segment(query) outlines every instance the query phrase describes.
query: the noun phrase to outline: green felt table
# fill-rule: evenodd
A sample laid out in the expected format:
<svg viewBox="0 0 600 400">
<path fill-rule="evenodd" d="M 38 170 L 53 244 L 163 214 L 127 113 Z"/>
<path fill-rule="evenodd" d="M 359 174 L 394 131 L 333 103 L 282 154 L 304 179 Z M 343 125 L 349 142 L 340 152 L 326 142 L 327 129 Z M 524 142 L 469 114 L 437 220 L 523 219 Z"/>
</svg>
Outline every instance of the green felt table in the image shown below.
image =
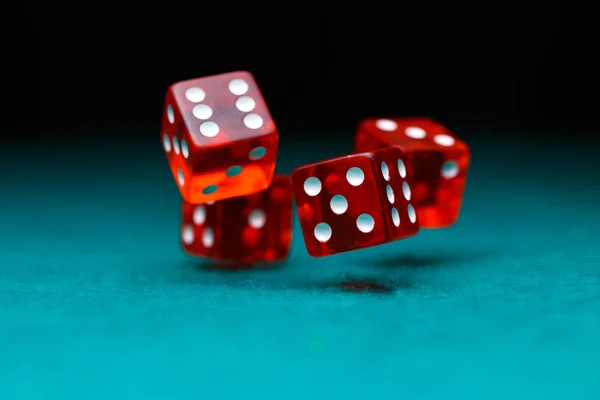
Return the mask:
<svg viewBox="0 0 600 400">
<path fill-rule="evenodd" d="M 431 399 L 600 399 L 600 221 L 597 165 L 593 146 L 567 144 L 562 139 L 519 140 L 509 132 L 490 134 L 464 127 L 461 131 L 472 146 L 473 159 L 461 217 L 454 228 L 424 231 L 411 239 L 315 260 L 306 254 L 297 219 L 292 253 L 287 263 L 269 270 L 222 271 L 183 254 L 179 242 L 179 195 L 161 150 L 158 134 L 142 140 L 117 134 L 58 142 L 6 144 L 0 151 L 3 184 L 0 194 L 0 399 L 324 399 L 328 398 Z M 317 144 L 296 132 L 293 138 L 282 137 L 278 172 L 289 173 L 294 166 L 351 151 L 351 133 L 337 135 L 338 146 Z M 344 281 L 371 282 L 389 287 L 390 291 L 354 293 L 339 289 Z"/>
</svg>

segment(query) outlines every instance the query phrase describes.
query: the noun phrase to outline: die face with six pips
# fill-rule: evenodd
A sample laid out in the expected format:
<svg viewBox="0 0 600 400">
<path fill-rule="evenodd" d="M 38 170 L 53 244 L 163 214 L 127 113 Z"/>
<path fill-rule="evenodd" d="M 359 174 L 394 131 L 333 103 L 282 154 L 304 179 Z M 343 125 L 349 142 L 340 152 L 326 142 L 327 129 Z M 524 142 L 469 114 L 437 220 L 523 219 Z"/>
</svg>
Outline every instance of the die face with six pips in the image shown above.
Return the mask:
<svg viewBox="0 0 600 400">
<path fill-rule="evenodd" d="M 183 81 L 174 84 L 167 90 L 161 128 L 161 141 L 177 185 L 185 201 L 194 204 L 198 204 L 251 194 L 269 187 L 274 172 L 278 143 L 278 132 L 255 79 L 249 72 L 239 71 Z"/>
</svg>

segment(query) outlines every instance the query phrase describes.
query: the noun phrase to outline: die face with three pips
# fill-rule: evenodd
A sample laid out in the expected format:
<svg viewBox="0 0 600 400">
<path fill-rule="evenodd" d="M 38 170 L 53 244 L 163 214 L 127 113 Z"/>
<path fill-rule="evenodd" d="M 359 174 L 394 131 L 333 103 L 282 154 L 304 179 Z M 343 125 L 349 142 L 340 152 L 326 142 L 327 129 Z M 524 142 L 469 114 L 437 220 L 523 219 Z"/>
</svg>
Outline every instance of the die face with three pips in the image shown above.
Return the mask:
<svg viewBox="0 0 600 400">
<path fill-rule="evenodd" d="M 355 137 L 354 152 L 362 152 L 394 146 L 399 148 L 405 153 L 409 184 L 412 190 L 413 202 L 422 228 L 431 229 L 448 228 L 458 220 L 462 203 L 470 160 L 470 151 L 467 145 L 443 125 L 429 118 L 394 118 L 376 119 L 365 119 L 359 124 Z"/>
</svg>

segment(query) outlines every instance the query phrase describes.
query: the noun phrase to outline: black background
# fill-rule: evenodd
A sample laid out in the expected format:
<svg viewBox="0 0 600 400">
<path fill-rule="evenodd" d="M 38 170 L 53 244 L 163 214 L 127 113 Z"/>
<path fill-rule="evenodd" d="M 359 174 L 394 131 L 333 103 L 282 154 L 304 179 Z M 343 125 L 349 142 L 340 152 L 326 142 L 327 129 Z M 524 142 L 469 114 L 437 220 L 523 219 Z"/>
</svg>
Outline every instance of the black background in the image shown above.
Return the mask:
<svg viewBox="0 0 600 400">
<path fill-rule="evenodd" d="M 104 134 L 126 130 L 132 135 L 157 135 L 166 87 L 175 81 L 235 70 L 249 70 L 255 75 L 279 127 L 307 126 L 306 134 L 317 134 L 337 126 L 352 127 L 363 117 L 427 115 L 448 123 L 525 124 L 547 128 L 564 124 L 581 127 L 562 132 L 566 135 L 594 131 L 593 119 L 597 116 L 599 91 L 596 18 L 592 5 L 582 1 L 465 1 L 329 2 L 205 1 L 133 2 L 108 0 L 99 2 L 76 2 L 30 3 L 4 10 L 3 36 L 4 96 L 8 101 L 3 132 L 21 137 L 34 133 L 60 135 L 93 135 L 100 127 Z"/>
</svg>

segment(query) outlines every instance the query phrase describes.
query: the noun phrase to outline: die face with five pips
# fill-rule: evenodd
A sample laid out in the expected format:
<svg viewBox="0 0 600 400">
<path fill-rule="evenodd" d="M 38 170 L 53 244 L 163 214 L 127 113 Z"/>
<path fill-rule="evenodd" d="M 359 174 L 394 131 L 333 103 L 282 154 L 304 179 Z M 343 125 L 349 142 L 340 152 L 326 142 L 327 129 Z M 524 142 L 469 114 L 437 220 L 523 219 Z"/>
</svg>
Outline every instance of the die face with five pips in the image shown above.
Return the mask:
<svg viewBox="0 0 600 400">
<path fill-rule="evenodd" d="M 305 243 L 309 254 L 314 257 L 330 255 L 381 244 L 415 235 L 419 230 L 419 225 L 414 207 L 412 206 L 410 188 L 407 182 L 406 160 L 402 151 L 394 147 L 374 151 L 355 154 L 326 160 L 297 168 L 292 173 L 292 183 Z"/>
</svg>

